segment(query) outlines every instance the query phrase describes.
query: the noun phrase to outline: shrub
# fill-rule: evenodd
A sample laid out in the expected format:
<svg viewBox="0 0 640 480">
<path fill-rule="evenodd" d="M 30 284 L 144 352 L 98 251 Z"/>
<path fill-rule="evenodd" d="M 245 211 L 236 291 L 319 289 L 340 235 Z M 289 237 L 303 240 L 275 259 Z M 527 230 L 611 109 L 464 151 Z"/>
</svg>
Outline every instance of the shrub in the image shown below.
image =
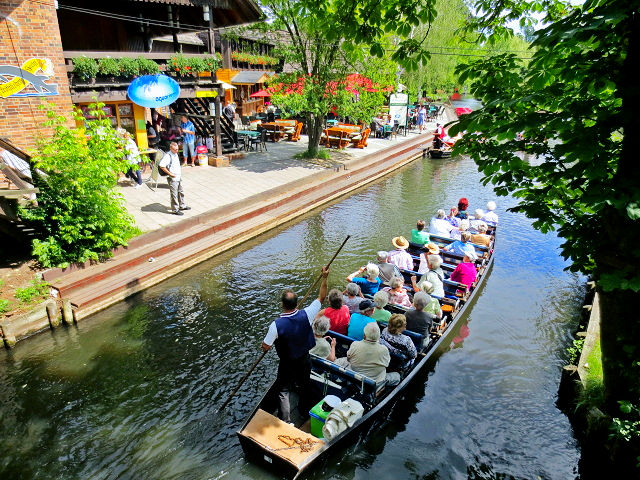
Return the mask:
<svg viewBox="0 0 640 480">
<path fill-rule="evenodd" d="M 4 299 L 0 299 L 0 315 L 4 314 L 5 313 L 10 310 L 10 303 L 8 300 Z"/>
<path fill-rule="evenodd" d="M 123 76 L 128 77 L 135 77 L 140 75 L 140 65 L 138 60 L 134 58 L 127 57 L 123 57 L 118 60 L 120 71 Z"/>
<path fill-rule="evenodd" d="M 48 295 L 49 288 L 49 284 L 37 277 L 32 280 L 31 285 L 23 288 L 17 288 L 14 297 L 23 303 L 30 303 L 34 300 Z"/>
<path fill-rule="evenodd" d="M 154 61 L 150 59 L 147 59 L 143 57 L 138 57 L 136 60 L 138 64 L 139 73 L 143 75 L 147 74 L 151 75 L 159 73 L 159 65 Z"/>
<path fill-rule="evenodd" d="M 105 57 L 107 58 L 102 58 L 98 60 L 98 70 L 101 75 L 110 76 L 115 76 L 120 75 L 120 68 L 118 60 L 110 57 Z"/>
<path fill-rule="evenodd" d="M 73 73 L 79 76 L 81 79 L 86 80 L 93 78 L 97 75 L 98 71 L 98 66 L 97 62 L 93 59 L 82 56 L 83 57 L 77 57 L 73 59 L 73 64 L 74 66 Z"/>
<path fill-rule="evenodd" d="M 43 267 L 66 266 L 72 262 L 95 260 L 111 256 L 111 250 L 120 245 L 126 245 L 126 241 L 139 232 L 124 205 L 122 197 L 115 189 L 119 172 L 126 171 L 129 166 L 123 152 L 121 141 L 102 110 L 104 104 L 96 103 L 89 106 L 89 113 L 96 119 L 84 121 L 84 127 L 68 127 L 66 118 L 59 116 L 49 107 L 45 126 L 55 130 L 53 137 L 39 139 L 34 157 L 34 184 L 39 189 L 37 206 L 20 210 L 21 217 L 36 223 L 44 235 L 33 241 L 33 252 Z M 77 120 L 83 120 L 78 111 Z"/>
</svg>

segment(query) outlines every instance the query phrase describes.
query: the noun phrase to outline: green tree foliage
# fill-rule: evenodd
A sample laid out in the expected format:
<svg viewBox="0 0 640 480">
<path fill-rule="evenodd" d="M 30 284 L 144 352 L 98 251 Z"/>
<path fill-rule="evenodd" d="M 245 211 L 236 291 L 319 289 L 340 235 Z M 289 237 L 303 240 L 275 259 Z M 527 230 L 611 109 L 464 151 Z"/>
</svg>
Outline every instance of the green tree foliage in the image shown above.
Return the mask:
<svg viewBox="0 0 640 480">
<path fill-rule="evenodd" d="M 39 189 L 36 206 L 21 210 L 21 216 L 35 223 L 43 234 L 33 242 L 33 253 L 44 267 L 66 266 L 70 263 L 94 260 L 110 256 L 113 248 L 124 244 L 139 231 L 134 227 L 134 220 L 126 211 L 122 197 L 116 190 L 118 174 L 129 167 L 124 154 L 123 144 L 102 111 L 103 103 L 90 105 L 90 113 L 95 119 L 86 121 L 83 128 L 71 128 L 66 125 L 66 118 L 57 115 L 51 110 L 47 111 L 48 120 L 44 123 L 55 131 L 53 137 L 39 140 L 37 152 L 33 159 L 34 183 Z"/>
<path fill-rule="evenodd" d="M 505 54 L 471 63 L 460 68 L 461 81 L 470 83 L 472 94 L 483 101 L 485 108 L 465 118 L 453 129 L 468 132 L 456 149 L 472 156 L 485 176 L 484 181 L 494 184 L 498 195 L 512 194 L 521 200 L 515 210 L 535 219 L 534 226 L 544 231 L 555 229 L 564 240 L 562 255 L 573 260 L 570 270 L 591 273 L 601 289 L 601 339 L 605 393 L 609 414 L 616 415 L 619 401 L 625 400 L 640 405 L 640 320 L 637 311 L 640 287 L 640 250 L 637 246 L 640 234 L 640 169 L 637 165 L 637 155 L 640 150 L 640 92 L 635 82 L 640 53 L 640 0 L 589 0 L 580 8 L 573 9 L 558 2 L 500 2 L 499 12 L 508 12 L 511 6 L 520 15 L 547 7 L 549 26 L 537 33 L 533 46 L 537 48 L 527 68 L 513 55 Z M 506 28 L 497 16 L 484 23 L 480 21 L 473 26 L 494 40 Z M 478 2 L 488 8 L 496 2 Z"/>
<path fill-rule="evenodd" d="M 295 71 L 298 78 L 311 75 L 314 86 L 305 93 L 313 110 L 306 112 L 310 154 L 315 153 L 320 139 L 324 116 L 330 109 L 319 108 L 330 103 L 324 101 L 325 85 L 329 82 L 337 81 L 348 73 L 356 71 L 354 67 L 368 55 L 375 57 L 383 57 L 390 46 L 390 39 L 393 35 L 394 51 L 391 59 L 411 70 L 428 59 L 428 54 L 423 49 L 419 40 L 410 38 L 411 30 L 421 23 L 431 23 L 435 17 L 434 0 L 420 0 L 413 2 L 390 0 L 384 3 L 370 0 L 265 0 L 262 4 L 274 22 L 269 27 L 286 31 L 286 36 L 278 53 Z"/>
<path fill-rule="evenodd" d="M 430 52 L 430 59 L 413 71 L 403 72 L 402 82 L 407 85 L 411 94 L 416 94 L 418 90 L 429 93 L 443 90 L 450 93 L 459 85 L 459 79 L 455 71 L 457 66 L 468 61 L 470 57 L 479 56 L 488 56 L 498 53 L 509 51 L 515 51 L 519 57 L 526 57 L 529 44 L 522 36 L 516 35 L 494 38 L 492 42 L 485 41 L 475 42 L 476 37 L 464 34 L 464 25 L 470 15 L 469 6 L 462 0 L 439 0 L 436 6 L 437 10 L 437 16 L 431 24 L 422 24 L 414 29 L 413 37 L 422 38 L 428 33 L 425 48 Z"/>
</svg>

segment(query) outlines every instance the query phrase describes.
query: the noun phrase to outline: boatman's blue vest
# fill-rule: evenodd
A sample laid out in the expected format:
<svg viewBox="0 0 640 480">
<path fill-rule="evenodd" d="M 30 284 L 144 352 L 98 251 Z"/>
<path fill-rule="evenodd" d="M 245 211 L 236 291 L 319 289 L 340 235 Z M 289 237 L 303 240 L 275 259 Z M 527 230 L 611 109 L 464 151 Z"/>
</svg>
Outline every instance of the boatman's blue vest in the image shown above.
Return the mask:
<svg viewBox="0 0 640 480">
<path fill-rule="evenodd" d="M 275 344 L 278 355 L 281 359 L 298 359 L 309 353 L 307 352 L 316 345 L 315 338 L 306 313 L 304 310 L 297 310 L 288 314 L 284 314 L 275 320 L 278 335 Z"/>
</svg>

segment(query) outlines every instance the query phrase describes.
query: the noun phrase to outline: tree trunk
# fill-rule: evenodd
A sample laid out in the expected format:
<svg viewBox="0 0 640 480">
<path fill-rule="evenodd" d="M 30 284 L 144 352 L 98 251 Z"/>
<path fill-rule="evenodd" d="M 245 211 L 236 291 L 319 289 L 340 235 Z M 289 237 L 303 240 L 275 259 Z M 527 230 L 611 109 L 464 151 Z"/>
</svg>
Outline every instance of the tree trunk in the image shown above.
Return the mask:
<svg viewBox="0 0 640 480">
<path fill-rule="evenodd" d="M 307 150 L 309 158 L 315 158 L 317 155 L 319 145 L 324 126 L 322 118 L 316 115 L 308 114 L 307 117 L 307 127 L 308 135 L 309 139 L 308 150 Z"/>
<path fill-rule="evenodd" d="M 602 228 L 600 232 L 603 248 L 593 254 L 599 273 L 620 272 L 627 278 L 636 276 L 640 270 L 640 256 L 636 253 L 638 238 L 638 220 L 631 220 L 624 207 L 615 204 L 619 202 L 627 206 L 634 199 L 640 180 L 640 170 L 637 163 L 637 155 L 640 150 L 640 115 L 640 93 L 636 84 L 635 68 L 640 60 L 640 16 L 631 14 L 620 34 L 628 40 L 626 57 L 616 79 L 622 101 L 621 121 L 624 135 L 618 167 L 613 180 L 616 186 L 616 194 L 611 205 L 603 209 L 601 214 Z M 601 342 L 605 397 L 608 413 L 614 416 L 619 415 L 617 400 L 629 400 L 637 404 L 640 400 L 640 316 L 637 308 L 640 303 L 640 294 L 631 290 L 616 290 L 611 292 L 602 292 L 601 313 Z"/>
</svg>

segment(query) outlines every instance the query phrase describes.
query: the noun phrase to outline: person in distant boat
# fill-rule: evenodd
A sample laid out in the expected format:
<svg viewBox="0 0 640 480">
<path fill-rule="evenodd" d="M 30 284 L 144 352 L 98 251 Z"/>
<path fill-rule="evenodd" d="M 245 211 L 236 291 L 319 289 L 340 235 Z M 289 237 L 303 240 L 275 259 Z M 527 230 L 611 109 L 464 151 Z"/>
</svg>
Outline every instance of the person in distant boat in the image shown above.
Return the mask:
<svg viewBox="0 0 640 480">
<path fill-rule="evenodd" d="M 429 282 L 433 285 L 434 291 L 429 293 L 441 298 L 445 296 L 443 283 L 444 277 L 444 273 L 441 267 L 443 261 L 441 256 L 437 255 L 429 255 L 427 259 L 429 270 L 421 277 L 419 282 L 416 284 L 416 276 L 411 276 L 412 285 L 416 293 L 421 290 L 420 285 L 425 281 Z"/>
<path fill-rule="evenodd" d="M 350 320 L 348 330 L 348 336 L 357 340 L 362 340 L 364 329 L 367 324 L 376 321 L 372 317 L 375 307 L 375 303 L 368 299 L 364 299 L 359 306 L 359 312 L 352 313 Z"/>
<path fill-rule="evenodd" d="M 310 353 L 331 361 L 335 361 L 336 357 L 335 353 L 336 343 L 336 339 L 325 335 L 326 335 L 330 328 L 330 320 L 325 316 L 320 314 L 314 319 L 312 327 L 316 344 L 309 352 Z"/>
<path fill-rule="evenodd" d="M 403 369 L 410 365 L 417 356 L 417 350 L 413 342 L 409 336 L 403 334 L 407 326 L 406 317 L 402 314 L 394 314 L 390 317 L 388 326 L 381 332 L 380 343 L 388 348 L 392 352 L 400 353 L 406 359 L 404 364 L 400 367 Z"/>
<path fill-rule="evenodd" d="M 336 363 L 368 377 L 378 383 L 386 381 L 388 386 L 395 386 L 400 382 L 401 378 L 399 372 L 385 372 L 390 363 L 390 356 L 389 349 L 380 343 L 380 330 L 376 322 L 371 322 L 365 326 L 362 340 L 353 342 L 348 350 L 346 358 L 337 359 Z"/>
<path fill-rule="evenodd" d="M 395 248 L 394 250 L 388 252 L 388 262 L 395 265 L 400 269 L 409 270 L 413 270 L 413 259 L 410 254 L 406 251 L 409 246 L 409 243 L 405 237 L 401 236 L 392 238 L 392 243 Z"/>
<path fill-rule="evenodd" d="M 429 233 L 423 229 L 425 229 L 425 223 L 423 220 L 419 220 L 416 225 L 416 228 L 411 230 L 411 242 L 423 245 L 430 242 Z"/>
<path fill-rule="evenodd" d="M 283 291 L 281 297 L 281 304 L 283 312 L 279 317 L 270 324 L 268 331 L 262 343 L 262 349 L 266 352 L 275 344 L 276 350 L 280 359 L 277 376 L 272 395 L 277 395 L 277 400 L 271 397 L 266 403 L 273 405 L 273 410 L 278 403 L 280 418 L 287 423 L 291 422 L 290 415 L 289 392 L 295 387 L 299 395 L 298 409 L 302 412 L 306 412 L 311 408 L 309 394 L 311 389 L 310 380 L 311 366 L 309 352 L 316 344 L 314 334 L 311 326 L 327 294 L 327 279 L 329 272 L 329 268 L 323 267 L 322 272 L 322 280 L 318 298 L 307 307 L 299 311 L 297 307 L 298 299 L 296 293 L 288 289 Z"/>
<path fill-rule="evenodd" d="M 433 145 L 433 149 L 442 150 L 444 146 L 444 144 L 441 138 L 440 139 L 440 134 L 436 133 L 435 132 L 432 147 Z"/>
<path fill-rule="evenodd" d="M 458 264 L 450 276 L 450 280 L 458 282 L 470 287 L 477 278 L 477 272 L 475 264 L 477 257 L 475 252 L 466 251 L 462 262 Z"/>
<path fill-rule="evenodd" d="M 392 264 L 388 263 L 388 251 L 377 251 L 377 259 L 378 263 L 377 266 L 379 270 L 379 277 L 383 284 L 388 285 L 390 280 L 394 276 L 401 276 L 401 273 L 397 266 Z"/>
<path fill-rule="evenodd" d="M 425 309 L 430 303 L 432 299 L 425 291 L 419 291 L 414 296 L 413 303 L 414 309 L 410 309 L 405 312 L 407 330 L 423 335 L 424 337 L 425 344 L 428 343 L 429 337 L 429 333 L 437 319 L 435 314 L 425 311 Z"/>
<path fill-rule="evenodd" d="M 327 317 L 330 321 L 330 328 L 331 330 L 341 334 L 346 335 L 350 317 L 350 312 L 348 307 L 343 304 L 343 294 L 337 289 L 333 289 L 328 292 L 327 299 L 329 303 L 329 307 L 328 307 L 318 313 Z"/>
<path fill-rule="evenodd" d="M 474 245 L 470 242 L 471 238 L 471 234 L 467 231 L 463 231 L 461 234 L 461 240 L 457 240 L 448 245 L 442 249 L 459 255 L 464 255 L 469 252 L 475 255 L 475 249 Z"/>
<path fill-rule="evenodd" d="M 377 265 L 370 263 L 346 277 L 347 281 L 358 285 L 363 295 L 374 295 L 379 289 L 382 282 L 378 276 L 379 272 Z M 360 275 L 365 273 L 365 277 L 359 277 L 356 275 Z"/>
<path fill-rule="evenodd" d="M 464 219 L 468 219 L 467 210 L 469 204 L 468 199 L 464 197 L 463 197 L 459 199 L 458 204 L 458 211 L 457 218 Z"/>
<path fill-rule="evenodd" d="M 445 219 L 446 213 L 442 208 L 436 211 L 436 216 L 431 219 L 429 230 L 429 234 L 446 237 L 450 237 L 453 226 Z"/>
<path fill-rule="evenodd" d="M 489 201 L 487 204 L 487 210 L 488 210 L 484 216 L 483 215 L 483 220 L 488 224 L 492 226 L 496 226 L 498 223 L 498 216 L 494 211 L 496 208 L 496 203 L 493 201 Z"/>
<path fill-rule="evenodd" d="M 487 235 L 486 233 L 488 229 L 486 223 L 481 223 L 483 224 L 478 225 L 478 233 L 471 235 L 471 242 L 477 245 L 481 245 L 483 246 L 490 247 L 491 243 L 491 236 Z"/>
<path fill-rule="evenodd" d="M 478 226 L 482 224 L 485 225 L 487 224 L 483 221 L 484 213 L 482 209 L 476 209 L 473 217 L 469 219 L 469 231 L 472 233 L 477 233 L 478 231 Z"/>
<path fill-rule="evenodd" d="M 359 312 L 359 305 L 364 299 L 357 284 L 352 282 L 347 285 L 343 295 L 343 304 L 348 307 L 350 313 Z"/>
<path fill-rule="evenodd" d="M 393 277 L 390 282 L 390 286 L 383 289 L 383 291 L 387 292 L 389 296 L 389 303 L 399 305 L 406 307 L 411 307 L 411 301 L 408 295 L 407 291 L 404 287 L 404 281 L 402 277 Z"/>
<path fill-rule="evenodd" d="M 418 273 L 423 274 L 429 269 L 428 264 L 427 257 L 430 255 L 440 255 L 440 248 L 434 243 L 429 243 L 423 247 L 425 251 L 420 254 L 420 263 L 418 269 Z"/>
<path fill-rule="evenodd" d="M 391 312 L 383 308 L 389 303 L 389 296 L 387 292 L 380 290 L 374 295 L 373 300 L 375 304 L 375 308 L 373 313 L 372 318 L 380 322 L 387 323 L 391 315 Z"/>
</svg>

